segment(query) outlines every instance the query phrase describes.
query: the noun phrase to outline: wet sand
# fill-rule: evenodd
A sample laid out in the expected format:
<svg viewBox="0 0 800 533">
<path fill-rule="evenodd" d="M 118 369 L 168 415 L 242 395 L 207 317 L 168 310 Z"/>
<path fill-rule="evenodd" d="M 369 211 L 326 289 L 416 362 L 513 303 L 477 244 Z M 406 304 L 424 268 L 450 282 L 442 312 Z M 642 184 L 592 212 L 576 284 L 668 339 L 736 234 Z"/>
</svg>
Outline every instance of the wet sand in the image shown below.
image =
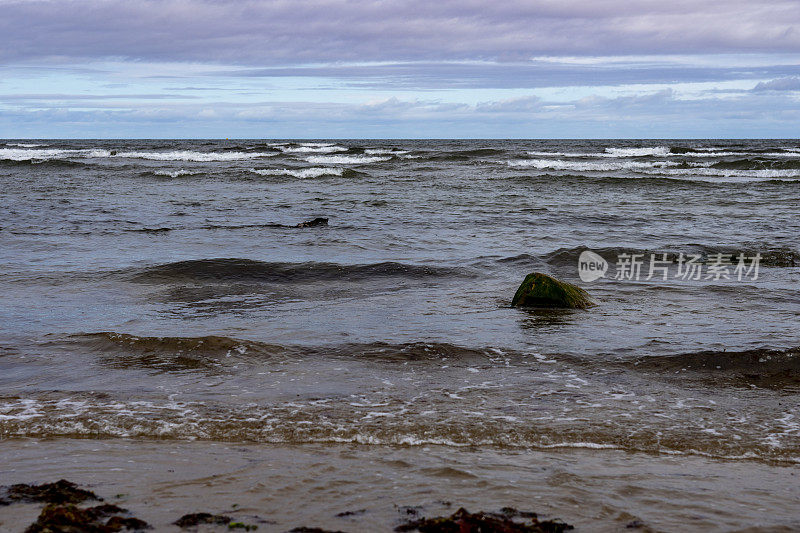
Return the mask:
<svg viewBox="0 0 800 533">
<path fill-rule="evenodd" d="M 692 456 L 665 456 L 597 449 L 507 450 L 434 446 L 404 447 L 352 445 L 282 445 L 206 442 L 63 439 L 46 440 L 22 439 L 5 441 L 0 452 L 0 478 L 3 484 L 47 482 L 65 478 L 88 488 L 153 525 L 157 531 L 180 531 L 171 523 L 186 513 L 200 512 L 223 513 L 245 523 L 259 525 L 259 531 L 285 531 L 301 526 L 356 532 L 390 531 L 408 517 L 449 515 L 462 505 L 471 511 L 497 511 L 506 506 L 533 511 L 545 518 L 560 518 L 576 527 L 576 531 L 797 531 L 800 527 L 800 466 L 750 461 L 724 461 Z M 14 533 L 35 520 L 41 505 L 17 504 L 0 508 L 0 530 Z M 211 531 L 220 526 L 202 526 Z"/>
</svg>

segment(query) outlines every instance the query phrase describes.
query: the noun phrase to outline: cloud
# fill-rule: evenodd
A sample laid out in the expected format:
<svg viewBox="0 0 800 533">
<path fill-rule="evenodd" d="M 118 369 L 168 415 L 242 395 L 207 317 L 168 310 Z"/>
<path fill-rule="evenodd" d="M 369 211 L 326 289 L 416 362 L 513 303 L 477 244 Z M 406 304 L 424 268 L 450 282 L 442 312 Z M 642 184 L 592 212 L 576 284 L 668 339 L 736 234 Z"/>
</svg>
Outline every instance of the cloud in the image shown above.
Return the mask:
<svg viewBox="0 0 800 533">
<path fill-rule="evenodd" d="M 193 99 L 198 97 L 190 95 L 179 95 L 156 93 L 154 94 L 0 94 L 0 102 L 23 102 L 27 101 L 36 102 L 63 102 L 82 101 L 80 105 L 85 105 L 85 101 L 118 100 L 146 100 Z"/>
<path fill-rule="evenodd" d="M 490 100 L 474 104 L 444 102 L 434 99 L 392 97 L 364 102 L 292 102 L 267 100 L 245 104 L 238 102 L 162 102 L 157 105 L 144 99 L 140 102 L 99 101 L 77 110 L 55 106 L 47 107 L 34 102 L 30 107 L 19 107 L 0 114 L 0 137 L 92 137 L 91 132 L 112 131 L 118 137 L 153 137 L 156 131 L 160 137 L 331 138 L 362 137 L 386 138 L 437 137 L 569 137 L 784 137 L 794 135 L 800 115 L 800 103 L 789 94 L 777 92 L 743 93 L 735 97 L 683 99 L 672 89 L 613 97 L 594 95 L 563 102 L 557 102 L 536 96 Z"/>
<path fill-rule="evenodd" d="M 524 113 L 537 112 L 543 110 L 543 104 L 540 97 L 535 96 L 528 96 L 489 102 L 479 103 L 474 109 L 479 113 Z"/>
<path fill-rule="evenodd" d="M 238 65 L 281 65 L 365 61 L 434 61 L 457 60 L 522 61 L 536 55 L 587 55 L 691 53 L 800 52 L 800 13 L 795 0 L 729 0 L 699 3 L 693 0 L 658 1 L 582 0 L 567 2 L 552 0 L 512 0 L 488 3 L 482 0 L 368 0 L 356 2 L 345 0 L 149 0 L 133 2 L 125 0 L 0 0 L 1 59 L 7 62 L 39 60 L 117 58 L 151 61 L 199 61 Z"/>
<path fill-rule="evenodd" d="M 336 64 L 310 67 L 300 66 L 212 71 L 207 74 L 212 77 L 225 76 L 236 78 L 278 78 L 283 77 L 335 79 L 347 86 L 362 88 L 432 89 L 455 88 L 525 88 L 616 85 L 635 83 L 641 84 L 721 81 L 742 79 L 743 66 L 722 66 L 688 65 L 683 61 L 660 60 L 643 63 L 635 59 L 607 61 L 597 58 L 593 64 L 573 64 L 554 61 L 530 61 L 522 63 L 452 62 L 387 63 L 360 65 Z M 798 71 L 798 66 L 777 64 L 747 67 L 746 75 L 752 79 L 791 75 Z"/>
<path fill-rule="evenodd" d="M 691 135 L 706 130 L 710 135 L 781 136 L 793 131 L 799 105 L 792 91 L 800 90 L 800 11 L 795 0 L 717 0 L 713 2 L 645 0 L 509 0 L 488 3 L 481 0 L 113 0 L 0 0 L 0 66 L 3 76 L 0 91 L 0 136 L 235 136 L 433 136 L 584 136 Z"/>
<path fill-rule="evenodd" d="M 800 90 L 800 77 L 785 77 L 764 82 L 760 82 L 751 90 L 755 92 L 766 91 L 796 91 Z"/>
</svg>

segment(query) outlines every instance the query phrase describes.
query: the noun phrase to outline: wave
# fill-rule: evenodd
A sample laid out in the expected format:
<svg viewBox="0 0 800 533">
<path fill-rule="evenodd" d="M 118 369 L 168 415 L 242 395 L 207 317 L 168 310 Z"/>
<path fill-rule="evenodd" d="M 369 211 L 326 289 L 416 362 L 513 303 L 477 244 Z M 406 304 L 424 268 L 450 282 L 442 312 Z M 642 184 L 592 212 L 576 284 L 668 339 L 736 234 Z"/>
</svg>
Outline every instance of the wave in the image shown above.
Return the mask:
<svg viewBox="0 0 800 533">
<path fill-rule="evenodd" d="M 788 161 L 765 164 L 760 169 L 754 164 L 720 162 L 711 165 L 691 164 L 686 162 L 668 161 L 647 161 L 618 159 L 611 161 L 606 160 L 596 161 L 548 159 L 524 159 L 505 161 L 508 166 L 514 168 L 576 172 L 609 172 L 626 170 L 636 174 L 625 176 L 614 176 L 623 179 L 641 179 L 643 174 L 649 177 L 713 183 L 741 183 L 771 181 L 795 181 L 800 178 L 800 162 Z"/>
<path fill-rule="evenodd" d="M 526 151 L 526 154 L 536 157 L 558 157 L 581 158 L 586 158 L 605 157 L 609 154 L 582 152 L 563 152 L 541 151 Z"/>
<path fill-rule="evenodd" d="M 76 161 L 65 159 L 4 159 L 0 158 L 0 166 L 7 167 L 30 167 L 34 166 L 48 168 L 61 168 L 86 167 L 90 164 L 85 161 Z"/>
<path fill-rule="evenodd" d="M 508 152 L 503 149 L 484 148 L 480 149 L 450 150 L 439 152 L 430 152 L 425 154 L 413 155 L 404 155 L 403 158 L 422 158 L 430 160 L 455 161 L 467 161 L 474 158 L 487 157 L 498 157 L 506 154 Z"/>
<path fill-rule="evenodd" d="M 564 152 L 542 151 L 526 151 L 527 155 L 538 157 L 556 157 L 600 159 L 605 158 L 631 158 L 654 157 L 667 157 L 682 156 L 690 158 L 716 158 L 734 156 L 746 156 L 756 154 L 779 157 L 798 157 L 800 153 L 786 150 L 777 152 L 773 149 L 763 151 L 751 149 L 744 151 L 739 150 L 733 151 L 725 149 L 696 148 L 679 146 L 669 147 L 639 148 L 624 149 L 620 148 L 608 148 L 603 152 Z"/>
<path fill-rule="evenodd" d="M 52 149 L 48 148 L 42 149 L 0 148 L 0 159 L 6 160 L 17 161 L 45 160 L 69 158 L 78 158 L 107 157 L 111 153 L 104 150 Z"/>
<path fill-rule="evenodd" d="M 153 175 L 165 177 L 176 178 L 183 176 L 198 175 L 203 173 L 197 172 L 181 169 L 176 170 L 156 170 L 152 172 Z"/>
<path fill-rule="evenodd" d="M 656 433 L 646 427 L 601 424 L 573 429 L 553 421 L 504 420 L 498 417 L 479 419 L 458 419 L 430 414 L 422 415 L 418 410 L 386 411 L 386 407 L 352 406 L 348 409 L 339 406 L 334 414 L 326 401 L 318 404 L 300 400 L 289 402 L 278 401 L 267 404 L 218 405 L 175 399 L 128 400 L 87 395 L 74 397 L 52 396 L 51 398 L 0 397 L 0 433 L 1 437 L 54 438 L 197 440 L 240 443 L 301 444 L 357 444 L 367 446 L 401 446 L 490 447 L 504 449 L 552 449 L 559 448 L 614 449 L 655 454 L 700 456 L 731 460 L 751 460 L 782 464 L 800 464 L 793 420 L 788 418 L 785 425 L 774 424 L 760 441 L 750 438 L 742 442 L 705 432 L 699 423 L 686 428 L 667 428 Z M 455 412 L 463 411 L 462 407 L 452 407 Z M 692 430 L 692 439 L 683 437 Z"/>
<path fill-rule="evenodd" d="M 688 157 L 720 157 L 734 155 L 746 155 L 750 153 L 756 153 L 761 150 L 749 148 L 745 151 L 737 150 L 735 146 L 732 152 L 730 148 L 712 147 L 697 147 L 675 146 L 669 146 L 669 155 L 682 155 Z"/>
<path fill-rule="evenodd" d="M 417 342 L 396 344 L 381 342 L 324 346 L 287 346 L 215 335 L 193 337 L 171 336 L 144 336 L 114 332 L 77 333 L 49 343 L 54 345 L 77 344 L 104 353 L 144 353 L 174 356 L 198 355 L 240 359 L 258 359 L 268 356 L 283 356 L 287 358 L 314 356 L 391 360 L 467 360 L 478 359 L 490 362 L 498 357 L 496 350 L 489 348 L 471 348 L 440 342 Z"/>
<path fill-rule="evenodd" d="M 280 152 L 201 152 L 188 150 L 159 152 L 155 151 L 119 151 L 103 149 L 34 149 L 0 148 L 0 159 L 15 160 L 13 161 L 64 159 L 77 158 L 84 159 L 117 158 L 154 160 L 161 161 L 191 161 L 198 162 L 233 161 L 279 156 Z"/>
<path fill-rule="evenodd" d="M 217 281 L 221 282 L 246 281 L 269 283 L 288 283 L 326 281 L 353 281 L 378 278 L 396 277 L 416 279 L 442 276 L 463 275 L 463 272 L 452 268 L 438 267 L 387 262 L 349 265 L 317 262 L 294 263 L 278 262 L 265 262 L 247 259 L 229 258 L 214 258 L 182 261 L 158 265 L 137 270 L 132 273 L 132 279 L 137 282 L 152 283 L 182 281 Z"/>
<path fill-rule="evenodd" d="M 306 161 L 313 164 L 365 164 L 388 161 L 393 158 L 389 157 L 375 156 L 338 155 L 320 155 L 318 156 L 311 156 L 306 158 Z"/>
<path fill-rule="evenodd" d="M 348 148 L 334 145 L 317 145 L 313 146 L 305 145 L 293 146 L 279 147 L 283 153 L 294 154 L 292 153 L 305 154 L 327 154 L 339 152 L 344 152 L 348 151 Z"/>
<path fill-rule="evenodd" d="M 248 353 L 250 357 L 264 358 L 286 351 L 282 346 L 240 340 L 223 336 L 181 337 L 151 337 L 111 332 L 99 332 L 73 335 L 63 341 L 55 341 L 51 344 L 75 344 L 107 355 L 124 356 L 148 356 L 144 359 L 122 359 L 117 361 L 116 367 L 140 367 L 153 368 L 165 371 L 197 370 L 219 368 L 224 359 L 241 356 Z"/>
<path fill-rule="evenodd" d="M 33 148 L 44 147 L 48 146 L 47 144 L 27 143 L 7 143 L 4 145 L 9 147 L 26 148 Z"/>
<path fill-rule="evenodd" d="M 348 169 L 343 168 L 325 167 L 309 167 L 311 168 L 289 169 L 257 169 L 253 168 L 249 171 L 263 176 L 288 176 L 305 179 L 308 178 L 315 178 L 325 176 L 344 176 Z"/>
<path fill-rule="evenodd" d="M 280 154 L 277 152 L 201 152 L 186 150 L 182 151 L 158 152 L 111 152 L 106 157 L 110 157 L 167 161 L 186 161 L 203 162 L 226 161 L 233 161 L 272 157 Z"/>
<path fill-rule="evenodd" d="M 597 162 L 571 161 L 544 159 L 526 159 L 522 160 L 512 160 L 506 162 L 508 166 L 513 167 L 558 170 L 581 171 L 608 171 L 632 169 L 643 169 L 662 168 L 679 165 L 675 162 L 665 161 L 641 162 L 643 161 L 607 161 Z"/>
<path fill-rule="evenodd" d="M 662 146 L 658 147 L 634 148 L 618 148 L 610 147 L 605 149 L 604 152 L 559 152 L 539 151 L 527 151 L 526 153 L 533 156 L 554 157 L 589 158 L 624 158 L 654 156 L 661 157 L 666 157 L 673 154 L 668 147 Z"/>
<path fill-rule="evenodd" d="M 783 160 L 779 161 L 760 158 L 747 158 L 730 161 L 720 161 L 712 164 L 709 168 L 732 170 L 800 170 L 800 161 L 796 160 Z"/>
<path fill-rule="evenodd" d="M 605 152 L 610 157 L 618 157 L 622 158 L 633 157 L 656 156 L 666 156 L 670 155 L 670 149 L 666 146 L 659 146 L 655 147 L 623 148 L 611 147 L 605 148 Z"/>
<path fill-rule="evenodd" d="M 680 166 L 667 168 L 662 170 L 644 169 L 638 172 L 653 175 L 687 181 L 700 181 L 712 183 L 746 183 L 771 181 L 782 182 L 793 182 L 800 179 L 800 171 L 796 170 L 765 169 L 757 170 L 726 169 L 703 166 Z"/>
<path fill-rule="evenodd" d="M 739 351 L 702 351 L 669 356 L 654 356 L 641 358 L 625 364 L 641 371 L 665 372 L 682 376 L 693 375 L 697 377 L 710 379 L 717 383 L 737 384 L 743 386 L 755 386 L 776 389 L 796 389 L 800 392 L 800 347 L 784 350 L 758 349 Z"/>
<path fill-rule="evenodd" d="M 388 149 L 372 148 L 364 149 L 364 154 L 369 155 L 404 155 L 410 152 L 406 150 Z"/>
</svg>

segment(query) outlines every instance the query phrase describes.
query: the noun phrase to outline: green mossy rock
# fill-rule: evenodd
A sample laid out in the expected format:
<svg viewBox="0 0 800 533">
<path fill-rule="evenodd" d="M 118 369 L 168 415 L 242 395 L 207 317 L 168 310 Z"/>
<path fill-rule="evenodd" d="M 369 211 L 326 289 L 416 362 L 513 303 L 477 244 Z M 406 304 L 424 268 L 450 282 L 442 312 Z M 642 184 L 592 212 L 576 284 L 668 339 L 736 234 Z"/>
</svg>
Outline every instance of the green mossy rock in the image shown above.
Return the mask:
<svg viewBox="0 0 800 533">
<path fill-rule="evenodd" d="M 528 274 L 513 297 L 512 306 L 517 306 L 547 308 L 561 308 L 586 309 L 594 305 L 587 292 L 579 287 L 556 279 L 550 276 L 539 273 Z"/>
</svg>

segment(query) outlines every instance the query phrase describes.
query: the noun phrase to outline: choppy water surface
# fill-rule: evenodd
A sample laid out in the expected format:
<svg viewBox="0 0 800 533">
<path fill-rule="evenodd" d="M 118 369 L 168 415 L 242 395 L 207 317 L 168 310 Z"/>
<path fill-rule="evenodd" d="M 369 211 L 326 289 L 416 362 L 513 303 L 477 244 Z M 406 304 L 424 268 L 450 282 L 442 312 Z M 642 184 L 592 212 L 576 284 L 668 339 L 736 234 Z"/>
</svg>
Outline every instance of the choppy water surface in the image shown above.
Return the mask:
<svg viewBox="0 0 800 533">
<path fill-rule="evenodd" d="M 696 456 L 788 466 L 800 463 L 800 254 L 800 144 L 796 141 L 2 141 L 0 155 L 0 437 L 190 439 L 290 445 L 353 443 L 372 445 L 442 445 L 442 450 L 525 450 L 569 447 L 612 448 L 661 456 Z M 705 266 L 715 253 L 762 255 L 758 279 L 600 280 L 584 284 L 578 279 L 577 258 L 588 247 L 613 263 L 620 253 L 699 254 Z M 583 285 L 600 305 L 588 311 L 525 311 L 508 306 L 521 278 L 535 270 Z M 316 217 L 328 217 L 329 226 L 294 227 Z"/>
</svg>

